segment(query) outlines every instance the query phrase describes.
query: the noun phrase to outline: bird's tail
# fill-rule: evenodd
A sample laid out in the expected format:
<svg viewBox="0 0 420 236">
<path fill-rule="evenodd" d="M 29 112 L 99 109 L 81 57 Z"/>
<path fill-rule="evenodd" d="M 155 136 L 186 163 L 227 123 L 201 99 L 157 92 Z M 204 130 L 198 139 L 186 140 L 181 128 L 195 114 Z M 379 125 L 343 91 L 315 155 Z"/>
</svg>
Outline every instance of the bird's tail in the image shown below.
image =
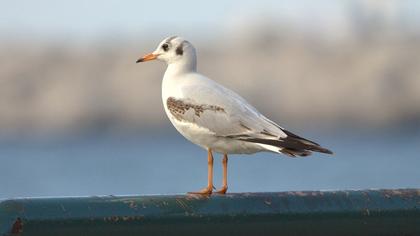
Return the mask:
<svg viewBox="0 0 420 236">
<path fill-rule="evenodd" d="M 250 138 L 243 141 L 247 141 L 259 144 L 268 150 L 271 151 L 284 154 L 291 157 L 299 157 L 297 156 L 303 157 L 308 156 L 312 154 L 312 152 L 318 152 L 328 154 L 333 154 L 333 152 L 326 148 L 322 147 L 317 143 L 301 137 L 290 132 L 286 130 L 282 130 L 288 137 L 277 139 Z"/>
</svg>

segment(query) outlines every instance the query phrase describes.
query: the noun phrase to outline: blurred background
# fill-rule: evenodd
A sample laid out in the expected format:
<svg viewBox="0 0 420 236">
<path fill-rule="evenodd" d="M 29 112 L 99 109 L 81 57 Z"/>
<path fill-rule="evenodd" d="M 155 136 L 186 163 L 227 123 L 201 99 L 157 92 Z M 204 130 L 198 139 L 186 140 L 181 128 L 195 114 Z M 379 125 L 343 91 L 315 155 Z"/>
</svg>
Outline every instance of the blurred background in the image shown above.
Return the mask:
<svg viewBox="0 0 420 236">
<path fill-rule="evenodd" d="M 200 72 L 236 91 L 267 116 L 289 130 L 320 143 L 335 152 L 333 158 L 317 154 L 309 158 L 294 159 L 264 152 L 253 156 L 231 156 L 229 163 L 230 192 L 379 188 L 420 188 L 420 180 L 420 1 L 349 0 L 335 1 L 288 0 L 247 1 L 243 0 L 198 2 L 194 1 L 81 1 L 28 0 L 24 1 L 2 1 L 0 12 L 0 198 L 39 196 L 155 194 L 182 193 L 203 188 L 207 177 L 206 152 L 185 140 L 171 125 L 163 110 L 160 85 L 166 65 L 158 62 L 135 64 L 137 57 L 153 51 L 160 41 L 167 36 L 178 35 L 188 39 L 198 50 L 198 67 Z M 215 177 L 217 187 L 221 182 L 220 159 L 216 158 Z"/>
</svg>

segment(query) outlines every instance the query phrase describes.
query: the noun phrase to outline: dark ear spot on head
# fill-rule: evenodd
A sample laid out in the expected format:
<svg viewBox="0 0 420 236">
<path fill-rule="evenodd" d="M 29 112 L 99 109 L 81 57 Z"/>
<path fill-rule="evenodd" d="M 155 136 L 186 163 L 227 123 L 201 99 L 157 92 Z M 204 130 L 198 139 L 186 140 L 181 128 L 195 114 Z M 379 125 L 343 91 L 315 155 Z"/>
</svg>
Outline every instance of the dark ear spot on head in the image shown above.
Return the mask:
<svg viewBox="0 0 420 236">
<path fill-rule="evenodd" d="M 179 45 L 176 49 L 176 54 L 179 55 L 183 55 L 183 44 Z"/>
</svg>

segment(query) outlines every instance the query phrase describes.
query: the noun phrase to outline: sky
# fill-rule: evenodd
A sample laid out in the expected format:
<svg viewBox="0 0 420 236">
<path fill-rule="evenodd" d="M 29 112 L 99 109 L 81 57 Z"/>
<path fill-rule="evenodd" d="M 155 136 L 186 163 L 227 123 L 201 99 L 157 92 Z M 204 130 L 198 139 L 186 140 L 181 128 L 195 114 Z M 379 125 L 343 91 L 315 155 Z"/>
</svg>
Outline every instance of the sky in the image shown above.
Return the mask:
<svg viewBox="0 0 420 236">
<path fill-rule="evenodd" d="M 200 2 L 191 0 L 163 1 L 143 1 L 129 0 L 125 1 L 111 0 L 104 1 L 98 0 L 85 1 L 81 0 L 66 1 L 62 0 L 40 0 L 36 1 L 28 0 L 11 1 L 1 0 L 0 17 L 0 33 L 24 37 L 30 36 L 35 37 L 75 37 L 81 39 L 87 39 L 111 32 L 115 34 L 134 35 L 140 35 L 146 33 L 152 33 L 165 35 L 178 34 L 189 35 L 198 32 L 203 36 L 222 33 L 233 29 L 242 24 L 250 24 L 254 21 L 265 17 L 276 20 L 281 20 L 299 25 L 322 26 L 329 28 L 339 28 L 343 21 L 344 10 L 348 7 L 350 0 L 337 1 L 325 0 L 314 1 L 308 0 L 293 1 L 289 0 L 278 1 L 274 0 L 256 1 L 240 0 L 224 1 L 220 0 Z M 403 8 L 412 19 L 419 19 L 420 7 L 419 1 L 404 1 L 399 8 Z M 375 4 L 377 1 L 372 0 L 360 2 L 373 2 L 374 4 L 363 4 L 375 6 L 383 5 L 385 9 L 393 9 L 396 1 L 392 0 L 384 1 L 388 4 Z"/>
</svg>

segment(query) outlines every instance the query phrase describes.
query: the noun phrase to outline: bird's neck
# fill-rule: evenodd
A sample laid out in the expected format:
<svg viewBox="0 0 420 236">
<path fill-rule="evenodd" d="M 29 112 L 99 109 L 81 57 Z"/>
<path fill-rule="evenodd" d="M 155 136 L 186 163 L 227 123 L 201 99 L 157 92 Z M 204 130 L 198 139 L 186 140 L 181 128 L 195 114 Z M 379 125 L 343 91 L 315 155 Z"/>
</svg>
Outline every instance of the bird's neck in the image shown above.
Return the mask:
<svg viewBox="0 0 420 236">
<path fill-rule="evenodd" d="M 197 68 L 196 58 L 194 57 L 192 58 L 185 58 L 182 60 L 177 61 L 169 64 L 168 65 L 166 72 L 166 74 L 171 74 L 175 75 L 176 74 L 187 73 L 196 72 Z"/>
</svg>

